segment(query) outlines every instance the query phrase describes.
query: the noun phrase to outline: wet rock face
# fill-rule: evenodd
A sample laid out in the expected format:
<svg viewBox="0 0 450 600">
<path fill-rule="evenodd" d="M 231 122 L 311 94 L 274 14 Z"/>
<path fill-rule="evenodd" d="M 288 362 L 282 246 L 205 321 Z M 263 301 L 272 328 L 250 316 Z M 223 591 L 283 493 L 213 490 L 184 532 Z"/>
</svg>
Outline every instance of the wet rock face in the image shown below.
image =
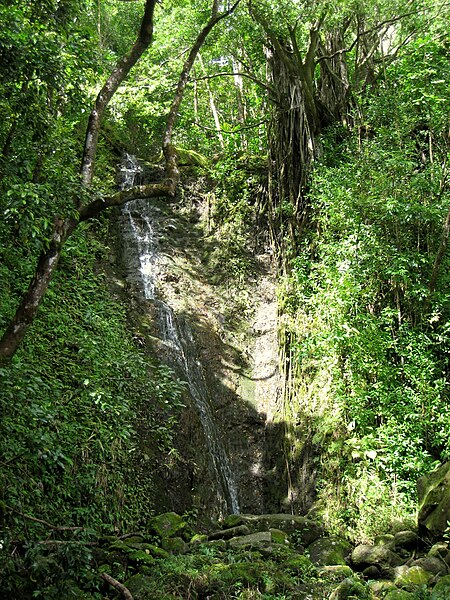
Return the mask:
<svg viewBox="0 0 450 600">
<path fill-rule="evenodd" d="M 204 249 L 207 243 L 211 244 L 211 231 L 206 237 L 201 224 L 201 197 L 191 198 L 186 190 L 183 203 L 167 205 L 156 201 L 143 201 L 126 207 L 118 218 L 121 232 L 120 256 L 127 288 L 141 318 L 151 324 L 141 342 L 152 347 L 152 354 L 175 369 L 180 378 L 187 382 L 186 403 L 186 424 L 181 423 L 177 444 L 185 464 L 192 463 L 196 468 L 187 469 L 186 482 L 180 481 L 183 490 L 190 489 L 188 501 L 204 514 L 216 518 L 226 513 L 239 511 L 259 513 L 292 509 L 284 504 L 287 494 L 287 475 L 284 464 L 277 464 L 285 430 L 274 422 L 274 414 L 280 412 L 281 384 L 278 368 L 277 311 L 275 269 L 268 254 L 252 255 L 254 267 L 248 281 L 219 283 L 208 262 L 210 254 Z M 171 494 L 171 506 L 178 511 L 182 508 Z M 191 219 L 193 204 L 197 204 L 196 220 Z M 131 177 L 132 165 L 127 163 L 125 175 Z M 199 396 L 206 398 L 206 405 L 199 406 Z"/>
<path fill-rule="evenodd" d="M 419 534 L 429 540 L 437 540 L 441 539 L 447 528 L 450 521 L 450 462 L 444 464 L 436 470 L 420 478 L 417 483 L 419 506 L 418 520 Z"/>
</svg>

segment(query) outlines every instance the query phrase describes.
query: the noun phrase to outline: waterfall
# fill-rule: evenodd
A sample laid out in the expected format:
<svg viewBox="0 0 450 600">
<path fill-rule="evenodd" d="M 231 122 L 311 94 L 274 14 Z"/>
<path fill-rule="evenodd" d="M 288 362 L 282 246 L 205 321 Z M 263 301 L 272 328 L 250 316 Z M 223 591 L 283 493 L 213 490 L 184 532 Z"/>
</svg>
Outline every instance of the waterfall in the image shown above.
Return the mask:
<svg viewBox="0 0 450 600">
<path fill-rule="evenodd" d="M 199 359 L 192 331 L 185 319 L 178 318 L 171 306 L 157 298 L 157 288 L 160 265 L 160 256 L 158 250 L 158 234 L 156 226 L 159 211 L 146 200 L 135 200 L 126 204 L 122 210 L 125 225 L 128 229 L 127 237 L 132 244 L 138 260 L 140 286 L 145 298 L 153 302 L 156 309 L 161 339 L 171 348 L 174 361 L 184 376 L 191 396 L 197 409 L 204 432 L 213 471 L 215 476 L 217 500 L 228 513 L 239 514 L 238 495 L 229 460 L 214 419 L 211 399 Z M 143 181 L 143 170 L 136 158 L 127 154 L 124 159 L 121 169 L 121 188 L 125 189 Z"/>
</svg>

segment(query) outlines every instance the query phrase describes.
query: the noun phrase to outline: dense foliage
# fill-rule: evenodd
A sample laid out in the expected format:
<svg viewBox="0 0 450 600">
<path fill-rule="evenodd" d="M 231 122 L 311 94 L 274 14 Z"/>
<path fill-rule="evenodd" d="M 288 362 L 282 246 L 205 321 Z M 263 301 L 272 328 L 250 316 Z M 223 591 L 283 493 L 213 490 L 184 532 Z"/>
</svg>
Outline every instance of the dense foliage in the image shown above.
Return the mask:
<svg viewBox="0 0 450 600">
<path fill-rule="evenodd" d="M 317 450 L 314 463 L 319 473 L 316 510 L 351 539 L 364 540 L 414 511 L 416 478 L 450 456 L 449 379 L 450 266 L 447 251 L 450 223 L 448 102 L 450 91 L 447 6 L 425 1 L 312 3 L 259 1 L 240 4 L 230 18 L 218 24 L 201 49 L 186 90 L 174 138 L 182 162 L 184 147 L 197 157 L 196 169 L 209 179 L 204 261 L 220 285 L 231 278 L 236 312 L 246 316 L 245 284 L 252 275 L 252 253 L 260 242 L 271 241 L 280 264 L 280 340 L 285 380 L 284 417 L 293 436 L 285 458 L 294 471 L 306 437 Z M 107 216 L 79 226 L 66 243 L 58 271 L 29 334 L 11 361 L 0 366 L 1 538 L 28 542 L 44 536 L 50 525 L 121 531 L 142 525 L 155 507 L 153 472 L 176 454 L 174 439 L 184 386 L 139 346 L 123 295 L 112 292 L 113 269 L 108 261 L 112 237 Z M 56 221 L 74 214 L 74 201 L 99 198 L 115 190 L 117 162 L 125 149 L 154 164 L 161 160 L 161 139 L 183 61 L 210 11 L 210 2 L 168 1 L 157 6 L 153 44 L 115 95 L 106 112 L 96 159 L 97 173 L 89 190 L 80 183 L 79 169 L 88 114 L 97 91 L 118 59 L 130 49 L 139 25 L 144 2 L 74 0 L 0 1 L 0 211 L 0 327 L 6 329 L 32 276 L 39 253 L 47 248 Z M 173 569 L 187 569 L 197 583 L 214 562 L 191 557 L 158 567 L 161 580 Z M 228 567 L 219 588 L 234 576 L 233 594 L 247 577 L 272 578 L 271 563 L 257 576 L 250 568 Z M 72 559 L 78 564 L 89 563 L 85 555 Z"/>
<path fill-rule="evenodd" d="M 350 135 L 335 128 L 324 134 L 324 153 L 313 174 L 310 196 L 313 225 L 292 264 L 292 272 L 286 279 L 281 301 L 288 317 L 287 334 L 292 349 L 297 386 L 292 393 L 303 417 L 313 418 L 317 438 L 324 445 L 322 497 L 327 504 L 330 519 L 349 528 L 358 536 L 368 535 L 385 519 L 386 523 L 406 505 L 414 510 L 416 478 L 450 455 L 448 407 L 448 323 L 450 306 L 448 292 L 448 257 L 436 264 L 446 216 L 450 204 L 447 167 L 449 143 L 446 127 L 449 80 L 442 62 L 446 48 L 429 38 L 422 38 L 409 47 L 408 54 L 388 68 L 376 94 L 365 94 L 360 100 L 364 118 Z M 386 505 L 386 514 L 380 515 L 380 506 Z M 436 268 L 436 288 L 431 282 Z M 329 503 L 335 495 L 337 506 Z"/>
</svg>

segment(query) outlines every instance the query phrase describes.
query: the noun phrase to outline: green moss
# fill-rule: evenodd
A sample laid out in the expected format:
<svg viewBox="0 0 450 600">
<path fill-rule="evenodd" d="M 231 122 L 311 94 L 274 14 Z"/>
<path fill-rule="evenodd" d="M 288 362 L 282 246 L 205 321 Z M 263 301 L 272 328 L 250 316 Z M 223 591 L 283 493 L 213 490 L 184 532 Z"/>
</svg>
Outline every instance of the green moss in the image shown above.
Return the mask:
<svg viewBox="0 0 450 600">
<path fill-rule="evenodd" d="M 174 512 L 168 512 L 156 516 L 151 519 L 148 524 L 149 531 L 150 530 L 161 538 L 167 538 L 183 532 L 187 527 L 186 521 L 179 515 Z"/>
</svg>

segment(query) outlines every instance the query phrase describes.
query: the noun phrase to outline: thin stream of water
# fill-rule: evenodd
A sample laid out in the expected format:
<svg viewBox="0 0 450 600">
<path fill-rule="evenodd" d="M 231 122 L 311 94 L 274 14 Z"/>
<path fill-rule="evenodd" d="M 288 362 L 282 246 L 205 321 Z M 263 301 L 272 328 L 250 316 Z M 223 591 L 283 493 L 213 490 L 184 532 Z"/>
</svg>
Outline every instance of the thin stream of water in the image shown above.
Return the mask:
<svg viewBox="0 0 450 600">
<path fill-rule="evenodd" d="M 209 453 L 217 484 L 217 499 L 226 511 L 235 514 L 239 513 L 238 493 L 227 455 L 215 423 L 207 386 L 198 357 L 192 331 L 185 319 L 178 319 L 172 308 L 164 302 L 156 298 L 159 269 L 158 235 L 155 225 L 156 210 L 145 200 L 136 200 L 127 204 L 123 209 L 138 252 L 140 277 L 145 298 L 154 302 L 157 309 L 160 332 L 163 341 L 173 349 L 175 361 L 182 371 L 187 383 L 191 396 L 195 402 L 204 431 Z M 121 170 L 122 178 L 120 186 L 124 189 L 141 182 L 143 175 L 142 169 L 135 157 L 126 154 Z"/>
</svg>

